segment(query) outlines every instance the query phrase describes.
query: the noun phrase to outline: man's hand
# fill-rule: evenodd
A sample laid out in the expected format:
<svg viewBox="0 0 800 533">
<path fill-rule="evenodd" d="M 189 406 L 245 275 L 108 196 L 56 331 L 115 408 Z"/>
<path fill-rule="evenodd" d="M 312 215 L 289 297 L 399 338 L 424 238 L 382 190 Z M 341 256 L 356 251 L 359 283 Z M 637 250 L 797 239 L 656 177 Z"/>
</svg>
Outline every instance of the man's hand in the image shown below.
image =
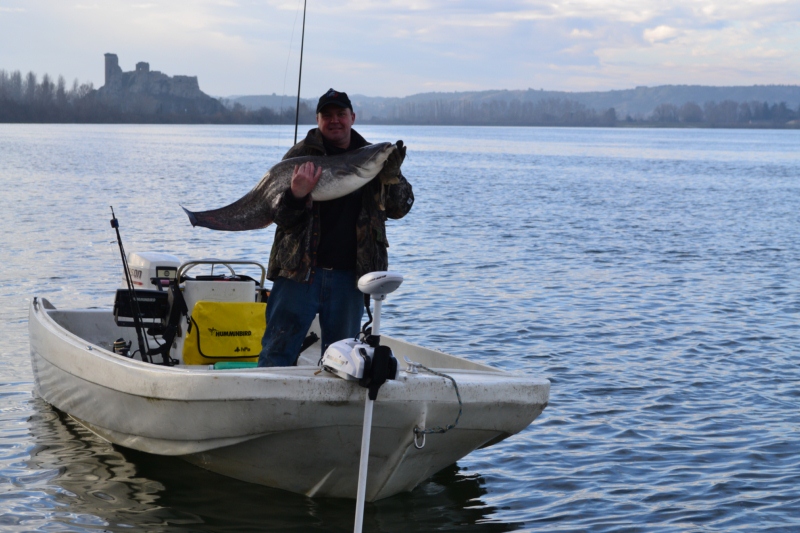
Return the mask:
<svg viewBox="0 0 800 533">
<path fill-rule="evenodd" d="M 319 180 L 322 172 L 322 167 L 317 167 L 309 161 L 299 166 L 295 165 L 293 171 L 291 182 L 291 190 L 294 198 L 301 199 L 308 195 L 314 188 Z"/>
<path fill-rule="evenodd" d="M 397 148 L 389 157 L 386 164 L 388 166 L 394 170 L 396 167 L 397 173 L 405 158 L 407 148 L 404 144 L 402 140 L 398 140 L 396 143 Z"/>
<path fill-rule="evenodd" d="M 400 173 L 400 168 L 404 160 L 406 153 L 406 148 L 402 140 L 398 140 L 396 144 L 398 148 L 392 152 L 384 165 L 383 169 L 379 174 L 379 178 L 383 184 L 388 185 L 394 184 L 399 182 L 398 177 Z"/>
</svg>

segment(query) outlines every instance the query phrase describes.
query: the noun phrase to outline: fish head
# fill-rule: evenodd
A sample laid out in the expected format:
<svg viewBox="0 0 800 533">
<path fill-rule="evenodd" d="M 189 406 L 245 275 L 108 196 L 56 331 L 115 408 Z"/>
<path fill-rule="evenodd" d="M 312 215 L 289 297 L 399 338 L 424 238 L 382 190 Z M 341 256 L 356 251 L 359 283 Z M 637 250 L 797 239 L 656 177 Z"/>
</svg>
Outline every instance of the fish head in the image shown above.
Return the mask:
<svg viewBox="0 0 800 533">
<path fill-rule="evenodd" d="M 397 148 L 395 144 L 388 142 L 367 145 L 357 151 L 362 152 L 358 158 L 353 161 L 353 170 L 359 177 L 370 180 L 376 176 L 383 168 L 387 160 L 390 156 Z"/>
<path fill-rule="evenodd" d="M 362 187 L 377 176 L 384 168 L 391 155 L 398 149 L 397 145 L 386 142 L 366 146 L 351 152 L 335 156 L 320 158 L 323 168 L 322 175 L 312 192 L 312 200 L 317 201 L 326 201 L 341 197 Z M 289 159 L 283 162 L 291 164 L 293 160 Z"/>
</svg>

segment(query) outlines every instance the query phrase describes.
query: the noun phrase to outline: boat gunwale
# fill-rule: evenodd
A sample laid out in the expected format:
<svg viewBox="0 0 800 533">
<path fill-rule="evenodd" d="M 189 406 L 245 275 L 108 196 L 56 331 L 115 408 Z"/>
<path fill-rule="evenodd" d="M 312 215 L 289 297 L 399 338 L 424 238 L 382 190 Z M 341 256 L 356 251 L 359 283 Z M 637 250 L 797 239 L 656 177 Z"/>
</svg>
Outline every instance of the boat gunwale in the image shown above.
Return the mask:
<svg viewBox="0 0 800 533">
<path fill-rule="evenodd" d="M 92 379 L 87 372 L 76 372 L 40 354 L 49 363 L 78 379 L 122 393 L 168 401 L 219 401 L 223 396 L 213 393 L 213 388 L 225 392 L 224 398 L 228 401 L 258 401 L 286 397 L 287 389 L 301 387 L 304 393 L 291 395 L 306 401 L 362 401 L 367 389 L 332 375 L 318 372 L 319 367 L 313 366 L 212 370 L 206 365 L 197 365 L 198 368 L 170 367 L 132 359 L 116 354 L 73 333 L 49 315 L 53 311 L 66 312 L 70 311 L 108 313 L 106 309 L 61 309 L 49 308 L 43 303 L 48 300 L 40 298 L 41 306 L 32 299 L 30 310 L 36 321 L 53 337 L 67 342 L 76 353 L 87 356 L 123 371 L 132 371 L 132 379 L 125 380 L 122 387 L 111 387 L 107 380 Z M 468 379 L 458 381 L 461 389 L 485 386 L 488 380 L 501 382 L 516 389 L 546 386 L 549 394 L 549 380 L 527 376 L 493 368 L 489 371 L 448 367 L 432 369 Z M 401 371 L 398 376 L 400 380 L 387 382 L 381 390 L 384 401 L 415 401 L 414 397 L 399 390 L 412 384 L 407 373 Z M 413 385 L 426 388 L 441 384 L 442 389 L 451 387 L 449 381 L 430 373 L 414 374 Z M 154 382 L 173 382 L 180 375 L 191 379 L 178 381 L 182 386 L 171 392 L 164 387 L 153 387 Z M 512 403 L 527 403 L 524 397 L 502 399 Z M 456 401 L 451 392 L 436 401 Z M 238 381 L 234 396 L 226 384 Z M 398 341 L 416 348 L 432 351 L 403 341 Z M 143 382 L 141 386 L 134 386 L 139 379 Z M 434 399 L 428 396 L 422 402 Z M 313 383 L 315 387 L 303 387 Z"/>
</svg>

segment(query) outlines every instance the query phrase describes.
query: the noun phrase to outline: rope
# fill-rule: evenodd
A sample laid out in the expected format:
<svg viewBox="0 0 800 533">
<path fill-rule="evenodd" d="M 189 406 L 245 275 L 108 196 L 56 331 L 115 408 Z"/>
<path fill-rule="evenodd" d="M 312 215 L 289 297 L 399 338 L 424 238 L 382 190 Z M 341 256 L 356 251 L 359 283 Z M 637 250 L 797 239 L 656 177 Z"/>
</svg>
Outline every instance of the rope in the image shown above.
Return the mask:
<svg viewBox="0 0 800 533">
<path fill-rule="evenodd" d="M 418 426 L 414 426 L 414 444 L 417 449 L 422 449 L 425 444 L 425 435 L 434 433 L 441 434 L 455 428 L 459 421 L 463 408 L 463 404 L 457 384 L 454 378 L 446 374 L 428 368 L 418 363 L 414 363 L 415 366 L 435 375 L 448 379 L 452 382 L 455 390 L 459 405 L 458 415 L 453 423 L 445 426 L 444 427 L 438 426 L 431 428 L 423 429 Z M 418 438 L 421 434 L 422 438 L 422 443 L 418 444 Z"/>
</svg>

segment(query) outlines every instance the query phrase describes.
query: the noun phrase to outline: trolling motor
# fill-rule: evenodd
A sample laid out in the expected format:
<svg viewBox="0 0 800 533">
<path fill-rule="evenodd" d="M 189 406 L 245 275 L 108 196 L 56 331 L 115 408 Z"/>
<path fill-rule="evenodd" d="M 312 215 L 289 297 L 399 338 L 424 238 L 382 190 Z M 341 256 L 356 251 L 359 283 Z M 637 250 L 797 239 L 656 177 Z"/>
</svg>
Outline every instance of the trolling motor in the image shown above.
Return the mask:
<svg viewBox="0 0 800 533">
<path fill-rule="evenodd" d="M 323 369 L 349 381 L 357 381 L 361 386 L 369 389 L 369 398 L 374 401 L 377 397 L 378 389 L 389 379 L 395 379 L 397 372 L 397 361 L 389 347 L 380 345 L 379 329 L 382 303 L 390 293 L 396 290 L 403 281 L 402 275 L 392 272 L 380 271 L 363 275 L 358 282 L 358 289 L 365 294 L 365 303 L 369 318 L 362 328 L 360 338 L 337 341 L 327 348 L 321 362 Z M 373 317 L 369 310 L 369 302 L 370 296 L 375 302 L 375 313 Z M 373 322 L 372 328 L 367 327 Z"/>
<path fill-rule="evenodd" d="M 371 313 L 369 322 L 364 324 L 361 334 L 363 341 L 359 339 L 338 341 L 330 345 L 323 356 L 321 363 L 324 369 L 349 381 L 357 381 L 360 385 L 369 389 L 365 404 L 360 457 L 354 533 L 362 532 L 373 408 L 379 388 L 389 379 L 395 379 L 397 374 L 397 362 L 389 346 L 381 346 L 379 334 L 381 307 L 388 294 L 396 290 L 403 281 L 402 275 L 392 272 L 380 271 L 363 275 L 358 282 L 358 289 L 364 293 L 366 308 L 369 314 L 369 297 L 375 301 L 375 313 L 373 327 L 368 329 L 369 324 L 373 321 Z"/>
</svg>

